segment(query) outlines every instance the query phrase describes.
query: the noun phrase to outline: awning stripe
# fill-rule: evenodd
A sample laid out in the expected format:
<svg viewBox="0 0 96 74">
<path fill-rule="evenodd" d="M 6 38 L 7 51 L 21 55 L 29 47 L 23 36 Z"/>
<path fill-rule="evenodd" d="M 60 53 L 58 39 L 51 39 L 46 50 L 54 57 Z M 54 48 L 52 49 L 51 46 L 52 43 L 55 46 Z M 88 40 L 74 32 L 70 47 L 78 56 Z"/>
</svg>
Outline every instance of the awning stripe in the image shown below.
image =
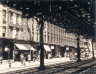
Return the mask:
<svg viewBox="0 0 96 74">
<path fill-rule="evenodd" d="M 48 45 L 44 45 L 45 50 L 47 51 L 51 51 L 50 47 Z"/>
<path fill-rule="evenodd" d="M 27 48 L 22 44 L 17 44 L 15 43 L 16 46 L 21 50 L 30 50 Z"/>
<path fill-rule="evenodd" d="M 21 50 L 31 50 L 36 51 L 36 49 L 35 49 L 29 44 L 19 44 L 15 43 L 16 46 Z"/>
<path fill-rule="evenodd" d="M 24 46 L 30 50 L 36 51 L 37 50 L 30 45 L 28 44 L 23 44 Z"/>
</svg>

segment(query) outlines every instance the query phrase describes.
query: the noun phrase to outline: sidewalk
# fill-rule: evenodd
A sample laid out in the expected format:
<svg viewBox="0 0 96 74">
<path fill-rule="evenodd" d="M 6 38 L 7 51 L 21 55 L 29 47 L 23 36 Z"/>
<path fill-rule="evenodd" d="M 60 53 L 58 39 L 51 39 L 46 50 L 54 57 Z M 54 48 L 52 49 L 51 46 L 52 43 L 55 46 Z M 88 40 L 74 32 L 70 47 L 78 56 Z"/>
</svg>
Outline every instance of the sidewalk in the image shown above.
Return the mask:
<svg viewBox="0 0 96 74">
<path fill-rule="evenodd" d="M 0 73 L 5 73 L 6 72 L 19 70 L 24 69 L 30 68 L 39 67 L 40 63 L 39 61 L 34 61 L 36 62 L 31 61 L 30 63 L 28 62 L 27 61 L 25 66 L 24 66 L 20 63 L 22 62 L 12 62 L 11 64 L 11 68 L 10 68 L 8 63 L 0 64 Z M 74 61 L 69 59 L 70 58 L 66 58 L 62 57 L 64 58 L 56 58 L 48 59 L 44 59 L 45 63 L 45 66 L 53 64 L 56 64 L 65 62 Z"/>
</svg>

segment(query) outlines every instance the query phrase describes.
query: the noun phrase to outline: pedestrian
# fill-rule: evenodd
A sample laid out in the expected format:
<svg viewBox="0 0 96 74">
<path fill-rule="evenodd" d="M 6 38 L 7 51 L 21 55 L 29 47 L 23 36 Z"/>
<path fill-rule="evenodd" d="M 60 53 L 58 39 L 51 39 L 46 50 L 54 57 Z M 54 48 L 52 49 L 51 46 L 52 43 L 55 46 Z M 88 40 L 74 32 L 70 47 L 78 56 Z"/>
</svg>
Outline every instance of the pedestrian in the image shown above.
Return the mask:
<svg viewBox="0 0 96 74">
<path fill-rule="evenodd" d="M 23 64 L 23 59 L 24 57 L 22 53 L 21 52 L 20 59 L 22 66 Z"/>
<path fill-rule="evenodd" d="M 35 54 L 33 54 L 33 62 L 35 62 L 36 58 Z"/>
<path fill-rule="evenodd" d="M 26 58 L 27 57 L 23 57 L 23 64 L 25 67 Z"/>
<path fill-rule="evenodd" d="M 31 60 L 31 56 L 28 52 L 28 58 L 29 64 Z"/>
</svg>

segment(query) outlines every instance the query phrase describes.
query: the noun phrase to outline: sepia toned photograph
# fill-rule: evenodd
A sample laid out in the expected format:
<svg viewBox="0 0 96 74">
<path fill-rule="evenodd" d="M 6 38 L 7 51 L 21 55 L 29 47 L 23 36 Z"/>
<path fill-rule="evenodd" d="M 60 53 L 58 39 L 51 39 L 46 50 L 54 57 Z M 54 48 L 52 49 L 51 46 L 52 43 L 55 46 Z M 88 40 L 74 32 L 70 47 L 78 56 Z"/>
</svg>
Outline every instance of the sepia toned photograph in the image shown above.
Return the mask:
<svg viewBox="0 0 96 74">
<path fill-rule="evenodd" d="M 96 0 L 0 0 L 0 74 L 96 74 Z"/>
</svg>

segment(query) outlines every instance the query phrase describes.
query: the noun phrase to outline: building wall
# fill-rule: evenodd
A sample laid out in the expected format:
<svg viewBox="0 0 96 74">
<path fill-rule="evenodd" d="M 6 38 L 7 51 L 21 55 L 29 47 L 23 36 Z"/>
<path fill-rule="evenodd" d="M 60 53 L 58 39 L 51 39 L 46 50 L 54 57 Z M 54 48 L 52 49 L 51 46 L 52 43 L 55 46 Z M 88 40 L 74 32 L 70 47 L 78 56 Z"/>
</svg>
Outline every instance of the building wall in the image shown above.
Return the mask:
<svg viewBox="0 0 96 74">
<path fill-rule="evenodd" d="M 22 20 L 21 22 L 22 18 L 22 12 L 20 11 L 18 11 L 5 5 L 1 4 L 0 5 L 0 18 L 1 16 L 0 23 L 0 30 L 1 28 L 0 36 L 3 37 L 10 38 L 15 39 L 13 38 L 20 39 L 19 35 L 20 37 L 19 32 L 21 29 L 22 24 L 21 26 Z"/>
<path fill-rule="evenodd" d="M 0 29 L 1 30 L 0 33 L 0 37 L 15 39 L 20 40 L 30 40 L 36 42 L 38 42 L 39 44 L 40 40 L 40 24 L 38 24 L 38 22 L 39 18 L 35 17 L 36 18 L 23 18 L 22 16 L 22 12 L 20 11 L 16 11 L 18 10 L 9 7 L 5 5 L 0 4 Z M 45 21 L 44 24 L 43 35 L 44 43 L 55 45 L 62 47 L 67 46 L 71 46 L 76 48 L 77 46 L 77 38 L 75 34 L 73 33 L 68 33 L 64 28 L 57 26 L 56 25 L 51 23 L 47 21 Z M 80 47 L 88 48 L 86 47 L 88 46 L 83 44 L 86 42 L 86 41 L 87 40 L 82 37 L 84 36 L 80 36 Z M 58 48 L 59 50 L 59 47 L 57 47 L 56 50 L 56 52 Z"/>
<path fill-rule="evenodd" d="M 75 34 L 73 33 L 68 33 L 65 29 L 50 23 L 50 22 L 45 21 L 44 23 L 43 36 L 44 43 L 58 45 L 62 46 L 60 47 L 64 46 L 62 47 L 67 46 L 72 46 L 76 48 L 77 46 L 77 38 Z M 36 19 L 38 18 L 30 18 L 28 22 L 29 23 L 29 27 L 31 31 L 31 35 L 32 41 L 39 42 L 40 40 L 40 26 L 37 21 Z M 84 44 L 85 41 L 86 43 L 86 38 L 84 42 L 84 40 L 83 36 L 80 36 L 80 47 L 85 47 Z M 38 36 L 37 34 L 38 32 Z"/>
<path fill-rule="evenodd" d="M 18 11 L 5 5 L 0 4 L 1 9 L 0 10 L 1 15 L 0 13 L 0 15 L 2 19 L 0 19 L 1 23 L 0 21 L 0 29 L 3 29 L 0 32 L 0 36 L 3 37 L 5 37 L 15 39 L 30 40 L 37 42 L 41 41 L 40 40 L 40 26 L 37 21 L 38 19 L 37 17 L 28 19 L 26 18 L 22 18 L 22 12 L 20 11 Z M 70 33 L 66 32 L 66 30 L 49 22 L 45 21 L 44 24 L 44 28 L 43 32 L 44 36 L 43 35 L 44 39 L 44 43 L 53 44 L 63 46 L 67 45 L 68 46 L 78 47 L 77 46 L 77 42 L 76 37 L 74 33 Z M 80 39 L 80 47 L 84 47 L 84 41 L 82 37 Z"/>
</svg>

